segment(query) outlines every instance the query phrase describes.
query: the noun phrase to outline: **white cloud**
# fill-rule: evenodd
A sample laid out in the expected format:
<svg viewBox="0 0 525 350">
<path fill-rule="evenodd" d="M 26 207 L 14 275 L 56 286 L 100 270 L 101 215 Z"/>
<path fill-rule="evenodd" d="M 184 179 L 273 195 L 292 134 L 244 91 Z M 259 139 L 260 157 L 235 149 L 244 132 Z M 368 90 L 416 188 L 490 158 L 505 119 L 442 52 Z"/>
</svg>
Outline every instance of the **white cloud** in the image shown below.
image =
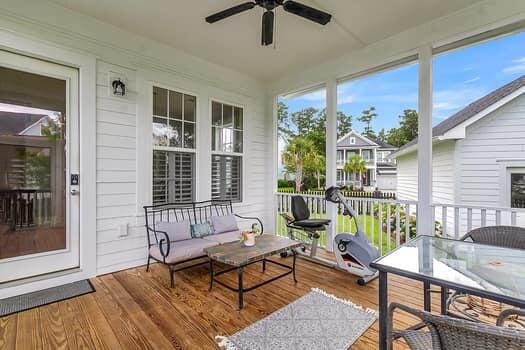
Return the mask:
<svg viewBox="0 0 525 350">
<path fill-rule="evenodd" d="M 508 74 L 525 73 L 525 57 L 521 57 L 512 61 L 514 63 L 513 64 L 503 69 L 503 73 Z"/>
<path fill-rule="evenodd" d="M 465 84 L 470 84 L 474 82 L 478 81 L 482 78 L 478 77 L 473 77 L 475 78 L 469 79 L 463 82 Z"/>
<path fill-rule="evenodd" d="M 485 95 L 487 91 L 478 87 L 472 87 L 458 87 L 434 92 L 433 101 L 434 99 L 433 108 L 433 114 L 435 119 L 444 119 L 449 117 L 456 112 L 476 100 Z"/>
</svg>

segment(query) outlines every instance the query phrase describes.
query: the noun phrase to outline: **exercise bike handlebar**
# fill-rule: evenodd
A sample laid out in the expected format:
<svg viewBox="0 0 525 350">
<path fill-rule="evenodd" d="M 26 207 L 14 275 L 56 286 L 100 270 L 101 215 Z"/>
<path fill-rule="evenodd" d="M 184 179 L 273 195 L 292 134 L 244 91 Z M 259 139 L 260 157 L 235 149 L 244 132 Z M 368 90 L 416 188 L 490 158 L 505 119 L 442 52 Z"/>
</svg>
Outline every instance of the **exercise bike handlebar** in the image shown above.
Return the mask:
<svg viewBox="0 0 525 350">
<path fill-rule="evenodd" d="M 333 186 L 329 188 L 325 191 L 325 199 L 330 202 L 337 204 L 342 204 L 344 208 L 343 215 L 349 216 L 354 219 L 355 224 L 356 228 L 356 231 L 359 231 L 360 229 L 358 221 L 358 216 L 354 209 L 351 207 L 341 191 L 340 187 Z"/>
</svg>

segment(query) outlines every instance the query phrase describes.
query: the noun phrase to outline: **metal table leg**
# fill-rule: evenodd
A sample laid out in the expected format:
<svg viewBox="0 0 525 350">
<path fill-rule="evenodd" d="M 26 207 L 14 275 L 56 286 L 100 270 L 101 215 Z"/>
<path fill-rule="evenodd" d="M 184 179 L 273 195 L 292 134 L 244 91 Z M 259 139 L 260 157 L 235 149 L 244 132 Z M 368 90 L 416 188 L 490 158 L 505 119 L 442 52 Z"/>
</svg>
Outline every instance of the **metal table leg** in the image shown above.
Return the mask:
<svg viewBox="0 0 525 350">
<path fill-rule="evenodd" d="M 243 291 L 244 293 L 243 284 L 243 267 L 239 267 L 238 270 L 238 300 L 239 310 L 242 310 L 243 306 Z"/>
<path fill-rule="evenodd" d="M 423 284 L 424 284 L 423 289 L 424 287 L 424 310 L 428 312 L 431 312 L 431 289 L 430 291 L 431 286 L 430 283 L 425 281 Z"/>
<path fill-rule="evenodd" d="M 213 263 L 213 259 L 209 259 L 210 271 L 210 280 L 209 291 L 211 291 L 213 287 L 214 276 Z"/>
<path fill-rule="evenodd" d="M 297 252 L 294 250 L 292 250 L 293 254 L 292 270 L 294 282 L 297 283 L 296 274 L 296 262 Z"/>
<path fill-rule="evenodd" d="M 448 304 L 448 289 L 444 287 L 441 287 L 441 302 L 440 300 L 441 306 L 441 314 L 443 315 L 447 315 L 448 313 L 447 302 Z"/>
<path fill-rule="evenodd" d="M 379 350 L 387 350 L 388 348 L 387 329 L 389 320 L 388 319 L 388 294 L 387 277 L 387 273 L 380 271 L 379 274 Z"/>
</svg>

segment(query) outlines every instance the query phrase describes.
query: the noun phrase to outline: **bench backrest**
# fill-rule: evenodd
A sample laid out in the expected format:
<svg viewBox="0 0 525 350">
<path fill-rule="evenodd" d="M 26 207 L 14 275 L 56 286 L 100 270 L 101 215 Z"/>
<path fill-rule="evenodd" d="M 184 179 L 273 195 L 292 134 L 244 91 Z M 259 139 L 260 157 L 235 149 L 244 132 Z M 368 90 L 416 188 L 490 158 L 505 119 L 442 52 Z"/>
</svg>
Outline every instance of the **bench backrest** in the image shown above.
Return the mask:
<svg viewBox="0 0 525 350">
<path fill-rule="evenodd" d="M 189 220 L 191 224 L 208 222 L 211 216 L 224 216 L 233 214 L 232 202 L 229 200 L 210 200 L 209 201 L 182 203 L 170 203 L 148 206 L 144 206 L 146 227 L 148 234 L 148 245 L 151 246 L 150 238 L 150 234 L 155 232 L 155 226 L 159 221 L 170 222 L 178 222 L 186 220 Z"/>
</svg>

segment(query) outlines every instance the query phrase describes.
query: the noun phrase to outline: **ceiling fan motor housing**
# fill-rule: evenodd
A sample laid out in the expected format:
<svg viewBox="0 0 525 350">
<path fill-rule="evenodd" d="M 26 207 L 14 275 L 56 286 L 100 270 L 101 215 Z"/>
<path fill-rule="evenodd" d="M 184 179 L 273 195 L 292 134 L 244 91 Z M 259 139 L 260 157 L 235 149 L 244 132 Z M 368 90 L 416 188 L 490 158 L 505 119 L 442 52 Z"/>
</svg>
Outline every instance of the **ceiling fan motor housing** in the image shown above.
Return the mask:
<svg viewBox="0 0 525 350">
<path fill-rule="evenodd" d="M 265 46 L 270 45 L 273 43 L 274 26 L 274 13 L 271 11 L 267 11 L 263 14 L 262 19 L 262 29 L 261 44 Z"/>
</svg>

